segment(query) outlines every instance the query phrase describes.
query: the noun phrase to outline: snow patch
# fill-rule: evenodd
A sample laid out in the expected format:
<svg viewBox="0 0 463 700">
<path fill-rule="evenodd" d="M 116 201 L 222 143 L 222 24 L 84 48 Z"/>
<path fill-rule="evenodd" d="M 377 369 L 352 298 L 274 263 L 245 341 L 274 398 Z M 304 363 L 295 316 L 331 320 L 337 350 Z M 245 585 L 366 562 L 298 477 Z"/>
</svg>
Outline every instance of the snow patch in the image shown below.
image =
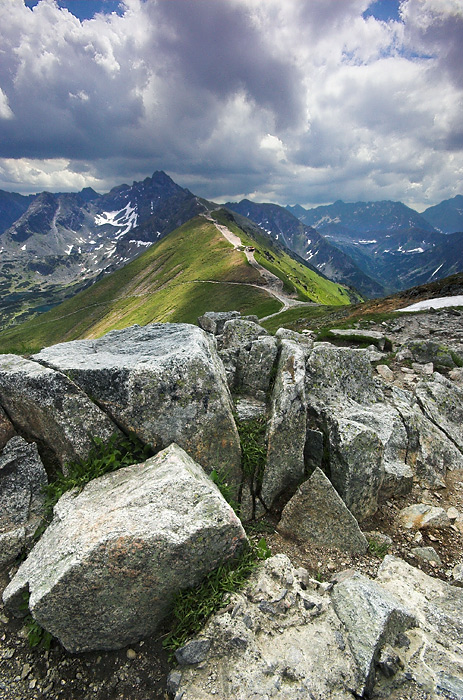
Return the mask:
<svg viewBox="0 0 463 700">
<path fill-rule="evenodd" d="M 136 207 L 132 207 L 129 202 L 124 208 L 118 211 L 104 212 L 95 216 L 94 223 L 98 226 L 109 225 L 123 229 L 114 237 L 117 239 L 124 235 L 137 225 L 138 217 Z"/>
<path fill-rule="evenodd" d="M 442 263 L 433 273 L 431 276 L 431 278 L 441 269 L 444 263 Z"/>
<path fill-rule="evenodd" d="M 457 296 L 444 297 L 426 300 L 425 300 L 397 310 L 401 312 L 409 312 L 429 309 L 433 308 L 433 309 L 457 306 L 463 306 L 463 295 L 455 295 Z"/>
</svg>

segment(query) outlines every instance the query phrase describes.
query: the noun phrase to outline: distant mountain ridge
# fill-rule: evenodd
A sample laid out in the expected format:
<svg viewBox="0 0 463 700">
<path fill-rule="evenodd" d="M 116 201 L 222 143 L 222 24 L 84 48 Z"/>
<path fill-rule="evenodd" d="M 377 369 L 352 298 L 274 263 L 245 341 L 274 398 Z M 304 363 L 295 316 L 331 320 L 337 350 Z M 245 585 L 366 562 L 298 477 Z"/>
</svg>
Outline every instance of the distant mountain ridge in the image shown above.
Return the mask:
<svg viewBox="0 0 463 700">
<path fill-rule="evenodd" d="M 270 235 L 294 251 L 330 279 L 347 284 L 355 288 L 365 296 L 381 296 L 385 291 L 384 287 L 362 271 L 350 257 L 333 245 L 315 229 L 304 224 L 285 208 L 274 204 L 259 204 L 246 199 L 239 202 L 228 202 L 225 206 L 229 209 L 249 218 Z"/>
<path fill-rule="evenodd" d="M 22 312 L 29 299 L 43 306 L 61 301 L 87 285 L 99 275 L 118 268 L 130 261 L 157 240 L 206 209 L 196 196 L 177 184 L 163 172 L 155 172 L 152 177 L 132 184 L 115 187 L 109 193 L 101 195 L 88 187 L 79 193 L 54 194 L 46 192 L 34 196 L 27 202 L 13 198 L 5 198 L 9 207 L 13 203 L 23 211 L 17 220 L 0 235 L 0 291 L 8 306 L 0 309 L 4 322 Z M 6 205 L 0 212 L 0 218 L 7 220 Z"/>
<path fill-rule="evenodd" d="M 216 206 L 178 185 L 164 171 L 157 171 L 142 181 L 118 185 L 104 195 L 88 187 L 77 193 L 57 193 L 45 192 L 28 196 L 0 191 L 0 326 L 20 321 L 34 313 L 46 310 L 90 285 L 103 276 L 124 266 L 166 235 L 198 214 L 210 211 Z M 247 200 L 227 205 L 229 209 L 247 218 L 279 244 L 286 246 L 328 279 L 358 289 L 364 296 L 376 297 L 447 274 L 463 270 L 463 255 L 458 234 L 446 241 L 446 233 L 463 231 L 463 197 L 459 195 L 419 213 L 399 202 L 358 202 L 350 205 L 339 200 L 331 205 L 308 210 L 298 205 L 285 208 L 275 204 L 260 204 Z"/>
<path fill-rule="evenodd" d="M 361 270 L 379 283 L 389 292 L 406 289 L 407 287 L 430 282 L 434 279 L 463 270 L 463 250 L 459 233 L 463 228 L 463 214 L 460 219 L 459 204 L 463 213 L 463 197 L 458 196 L 420 214 L 400 202 L 391 201 L 346 203 L 339 200 L 333 204 L 306 210 L 299 205 L 287 208 L 306 224 L 314 227 L 332 244 L 348 255 Z"/>
<path fill-rule="evenodd" d="M 459 232 L 463 231 L 463 195 L 458 195 L 450 199 L 445 200 L 438 204 L 427 209 L 423 213 L 423 217 L 439 231 L 446 234 Z"/>
</svg>

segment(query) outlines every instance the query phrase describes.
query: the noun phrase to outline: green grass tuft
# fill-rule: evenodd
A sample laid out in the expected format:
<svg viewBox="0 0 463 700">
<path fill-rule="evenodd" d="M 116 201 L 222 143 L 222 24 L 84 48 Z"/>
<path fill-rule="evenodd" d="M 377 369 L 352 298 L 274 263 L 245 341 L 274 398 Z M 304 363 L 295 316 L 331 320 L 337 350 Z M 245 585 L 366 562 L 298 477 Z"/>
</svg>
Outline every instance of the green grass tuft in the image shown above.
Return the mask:
<svg viewBox="0 0 463 700">
<path fill-rule="evenodd" d="M 267 421 L 265 416 L 261 416 L 249 421 L 237 421 L 237 426 L 241 444 L 241 451 L 242 455 L 241 464 L 243 474 L 248 477 L 259 487 L 261 484 L 265 467 L 267 454 L 266 435 Z"/>
<path fill-rule="evenodd" d="M 243 551 L 239 558 L 222 565 L 206 576 L 198 586 L 178 593 L 174 602 L 172 628 L 163 641 L 163 647 L 169 651 L 172 659 L 176 650 L 185 644 L 189 638 L 199 633 L 210 616 L 223 607 L 226 603 L 230 595 L 239 590 L 244 586 L 259 562 L 269 557 L 271 553 L 265 540 L 261 538 L 256 544 L 252 544 Z"/>
</svg>

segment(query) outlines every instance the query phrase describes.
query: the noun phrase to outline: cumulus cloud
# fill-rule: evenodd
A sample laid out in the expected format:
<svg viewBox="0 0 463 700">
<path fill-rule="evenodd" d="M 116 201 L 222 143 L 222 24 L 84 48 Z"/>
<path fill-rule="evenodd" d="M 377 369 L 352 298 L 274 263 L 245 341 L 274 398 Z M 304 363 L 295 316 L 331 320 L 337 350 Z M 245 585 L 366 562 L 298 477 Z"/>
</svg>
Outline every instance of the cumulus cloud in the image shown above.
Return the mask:
<svg viewBox="0 0 463 700">
<path fill-rule="evenodd" d="M 463 13 L 460 0 L 402 0 L 399 20 L 382 21 L 363 14 L 375 3 L 365 0 L 124 0 L 121 11 L 81 21 L 53 0 L 41 0 L 31 9 L 21 0 L 0 0 L 2 20 L 0 35 L 0 188 L 24 191 L 77 189 L 88 184 L 101 192 L 118 183 L 142 178 L 156 169 L 164 169 L 178 181 L 200 195 L 221 201 L 242 196 L 309 205 L 338 199 L 401 199 L 414 206 L 426 206 L 463 191 L 463 130 L 461 126 Z"/>
</svg>

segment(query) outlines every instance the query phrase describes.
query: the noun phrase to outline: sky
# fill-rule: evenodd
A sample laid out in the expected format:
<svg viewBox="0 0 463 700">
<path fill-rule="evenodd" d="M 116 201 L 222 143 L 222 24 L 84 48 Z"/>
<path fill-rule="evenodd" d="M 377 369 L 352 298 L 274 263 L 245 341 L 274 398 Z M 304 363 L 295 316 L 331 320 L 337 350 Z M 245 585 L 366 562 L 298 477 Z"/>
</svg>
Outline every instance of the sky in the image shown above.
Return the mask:
<svg viewBox="0 0 463 700">
<path fill-rule="evenodd" d="M 164 170 L 180 185 L 213 201 L 248 199 L 311 207 L 341 199 L 348 202 L 393 199 L 420 210 L 463 192 L 463 0 L 173 0 L 0 0 L 0 189 L 26 194 L 42 191 L 76 191 L 89 186 L 102 193 L 117 185 L 143 179 L 157 170 Z"/>
</svg>

